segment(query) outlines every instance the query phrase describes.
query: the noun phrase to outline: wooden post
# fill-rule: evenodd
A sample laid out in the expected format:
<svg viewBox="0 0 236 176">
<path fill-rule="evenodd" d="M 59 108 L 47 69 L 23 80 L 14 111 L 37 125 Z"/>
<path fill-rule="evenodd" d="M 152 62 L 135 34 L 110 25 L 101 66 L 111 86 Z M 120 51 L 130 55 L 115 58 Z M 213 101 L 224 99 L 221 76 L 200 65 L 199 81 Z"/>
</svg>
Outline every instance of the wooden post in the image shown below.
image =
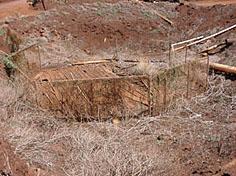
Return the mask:
<svg viewBox="0 0 236 176">
<path fill-rule="evenodd" d="M 110 60 L 93 60 L 91 61 L 81 61 L 74 63 L 70 64 L 73 66 L 81 65 L 94 64 L 106 63 L 110 63 L 112 61 Z"/>
<path fill-rule="evenodd" d="M 208 79 L 209 75 L 208 77 L 209 73 L 209 55 L 207 53 L 207 62 L 206 75 L 207 73 L 206 78 L 206 89 L 208 89 Z"/>
<path fill-rule="evenodd" d="M 39 67 L 41 71 L 41 58 L 39 45 L 37 45 L 38 52 L 39 62 L 40 66 Z"/>
<path fill-rule="evenodd" d="M 168 56 L 169 62 L 169 66 L 170 68 L 172 64 L 171 61 L 171 52 L 172 48 L 171 45 L 172 47 L 171 42 L 169 42 L 169 52 Z"/>
<path fill-rule="evenodd" d="M 94 101 L 94 92 L 93 87 L 93 83 L 91 80 L 90 86 L 89 101 L 92 102 L 88 105 L 90 105 L 90 115 L 93 117 L 95 115 L 94 111 L 94 107 L 95 105 L 93 101 Z"/>
<path fill-rule="evenodd" d="M 187 60 L 187 54 L 188 48 L 189 47 L 185 46 L 185 63 L 187 66 L 187 81 L 186 94 L 186 98 L 188 98 L 189 94 L 189 62 Z"/>
<path fill-rule="evenodd" d="M 152 97 L 153 99 L 152 94 L 152 80 L 150 75 L 148 78 L 148 90 L 149 88 L 148 93 L 148 102 L 149 116 L 152 116 L 153 114 L 152 109 L 153 111 L 153 107 L 152 106 L 153 104 Z"/>
<path fill-rule="evenodd" d="M 163 99 L 164 105 L 164 111 L 166 109 L 167 103 L 167 81 L 165 76 L 164 81 L 164 98 L 163 96 L 164 101 Z"/>
<path fill-rule="evenodd" d="M 189 75 L 190 77 L 189 73 L 190 75 L 189 71 L 190 72 L 189 68 L 190 70 L 189 66 L 190 64 L 188 61 L 187 66 L 187 86 L 186 90 L 187 88 L 186 93 L 186 98 L 190 97 L 189 96 L 189 87 L 190 85 L 189 80 Z"/>
<path fill-rule="evenodd" d="M 154 113 L 155 111 L 155 115 L 156 115 L 156 111 L 159 115 L 161 108 L 161 103 L 160 96 L 161 98 L 160 93 L 160 77 L 158 74 L 156 78 L 157 79 L 155 83 L 155 85 L 156 91 L 154 97 L 155 95 L 155 104 L 154 105 L 155 109 Z"/>
<path fill-rule="evenodd" d="M 35 43 L 22 49 L 12 53 L 7 56 L 7 58 L 13 57 L 14 56 L 20 53 L 33 47 L 39 43 Z"/>
<path fill-rule="evenodd" d="M 187 62 L 187 55 L 188 47 L 186 45 L 185 50 L 185 65 Z"/>
<path fill-rule="evenodd" d="M 27 60 L 26 57 L 25 52 L 23 50 L 22 54 L 24 58 L 24 59 L 27 63 L 28 70 L 32 69 L 30 67 L 30 66 L 28 58 Z"/>
</svg>

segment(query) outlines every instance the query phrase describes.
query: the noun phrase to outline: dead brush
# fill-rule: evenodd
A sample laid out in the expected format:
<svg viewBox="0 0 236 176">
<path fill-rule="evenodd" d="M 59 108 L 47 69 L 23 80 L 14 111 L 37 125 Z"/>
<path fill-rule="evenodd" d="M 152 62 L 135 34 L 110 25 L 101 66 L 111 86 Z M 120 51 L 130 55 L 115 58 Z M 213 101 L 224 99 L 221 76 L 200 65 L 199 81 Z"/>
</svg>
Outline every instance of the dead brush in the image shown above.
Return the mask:
<svg viewBox="0 0 236 176">
<path fill-rule="evenodd" d="M 136 66 L 133 69 L 134 73 L 139 74 L 154 75 L 156 75 L 158 70 L 156 65 L 152 63 L 145 59 L 140 59 Z"/>
<path fill-rule="evenodd" d="M 11 105 L 11 118 L 1 117 L 5 121 L 1 121 L 1 126 L 6 126 L 9 130 L 4 132 L 4 136 L 13 144 L 15 145 L 15 151 L 32 164 L 44 168 L 57 168 L 56 163 L 59 161 L 65 161 L 60 165 L 61 171 L 69 175 L 112 175 L 116 172 L 116 175 L 145 175 L 152 170 L 154 164 L 153 159 L 144 153 L 139 153 L 132 145 L 132 141 L 134 137 L 138 138 L 141 131 L 137 130 L 127 135 L 126 130 L 105 122 L 94 122 L 88 123 L 88 126 L 82 123 L 60 120 L 54 115 L 50 115 L 19 99 L 20 94 L 16 94 L 16 98 L 10 101 L 15 103 Z M 60 157 L 60 151 L 55 150 L 54 145 L 58 150 L 58 147 L 63 146 L 61 150 L 63 157 Z M 2 105 L 6 105 L 5 101 Z M 15 87 L 9 90 L 14 90 Z"/>
<path fill-rule="evenodd" d="M 192 157 L 202 160 L 202 154 L 203 152 L 206 160 L 211 157 L 212 152 L 204 147 L 207 141 L 216 144 L 221 141 L 226 141 L 227 146 L 232 144 L 228 144 L 226 140 L 230 137 L 233 128 L 229 130 L 228 126 L 220 124 L 216 121 L 205 119 L 204 115 L 206 111 L 215 110 L 217 99 L 223 95 L 224 99 L 220 104 L 228 109 L 218 109 L 217 113 L 222 117 L 228 115 L 229 120 L 235 112 L 233 108 L 235 105 L 235 93 L 230 87 L 230 83 L 221 78 L 215 78 L 209 82 L 209 91 L 188 101 L 178 101 L 178 105 L 166 110 L 165 114 L 155 117 L 141 117 L 138 119 L 131 119 L 123 121 L 118 125 L 114 125 L 109 122 L 99 122 L 95 121 L 86 123 L 82 123 L 74 121 L 70 121 L 60 118 L 53 114 L 49 114 L 31 106 L 21 101 L 17 101 L 12 107 L 13 115 L 1 122 L 1 127 L 5 126 L 8 130 L 3 133 L 4 137 L 10 141 L 16 147 L 15 151 L 27 160 L 31 164 L 42 169 L 54 171 L 58 172 L 62 175 L 74 176 L 95 175 L 171 175 L 170 171 L 176 172 L 181 166 L 178 162 L 174 162 L 176 157 L 185 157 L 178 154 L 178 147 L 182 150 L 181 146 L 189 145 L 192 149 Z M 187 157 L 186 163 L 193 162 L 192 159 Z M 222 147 L 221 152 L 225 152 L 226 147 Z M 203 145 L 193 145 L 196 142 Z M 182 116 L 185 112 L 186 116 Z"/>
<path fill-rule="evenodd" d="M 114 128 L 114 126 L 110 124 L 106 124 L 103 128 L 101 124 L 91 123 L 91 129 L 98 129 L 98 132 L 92 132 L 88 129 L 84 129 L 78 130 L 72 134 L 72 150 L 68 157 L 63 169 L 67 175 L 121 175 L 119 176 L 128 175 L 148 175 L 152 170 L 155 164 L 153 161 L 153 158 L 144 153 L 139 153 L 132 144 L 132 140 L 136 137 L 138 137 L 138 131 L 134 131 L 130 134 L 126 134 L 125 131 L 119 128 Z M 79 167 L 77 163 L 80 163 Z"/>
<path fill-rule="evenodd" d="M 1 80 L 0 83 L 0 88 L 1 92 L 0 97 L 0 106 L 2 107 L 6 107 L 15 102 L 16 100 L 17 102 L 17 94 L 19 94 L 20 90 L 21 89 L 17 90 L 14 84 L 10 81 L 5 80 Z"/>
<path fill-rule="evenodd" d="M 18 114 L 10 119 L 9 124 L 10 130 L 6 135 L 9 141 L 16 145 L 16 152 L 21 155 L 32 164 L 45 168 L 55 168 L 60 167 L 63 172 L 67 175 L 146 175 L 153 170 L 155 164 L 152 157 L 145 153 L 140 153 L 137 148 L 133 144 L 134 141 L 140 138 L 140 132 L 146 127 L 142 124 L 131 129 L 123 129 L 106 122 L 91 122 L 85 125 L 78 123 L 68 124 L 68 122 L 58 121 L 52 116 L 44 116 L 45 114 L 35 111 L 26 113 L 26 108 L 23 113 L 19 112 L 15 113 Z M 57 161 L 64 161 L 61 166 L 56 166 Z M 61 151 L 54 150 L 62 147 Z M 18 106 L 25 106 L 22 104 L 18 104 Z M 63 157 L 60 157 L 60 151 L 61 153 Z"/>
</svg>

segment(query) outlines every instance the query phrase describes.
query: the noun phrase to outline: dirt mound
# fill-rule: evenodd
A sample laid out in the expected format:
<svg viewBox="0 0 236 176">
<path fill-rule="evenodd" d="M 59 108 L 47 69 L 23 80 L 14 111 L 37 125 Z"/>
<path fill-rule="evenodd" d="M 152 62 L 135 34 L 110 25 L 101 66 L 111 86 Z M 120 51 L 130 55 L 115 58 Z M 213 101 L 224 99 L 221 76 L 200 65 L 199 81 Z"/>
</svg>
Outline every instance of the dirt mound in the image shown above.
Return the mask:
<svg viewBox="0 0 236 176">
<path fill-rule="evenodd" d="M 91 50 L 95 51 L 101 49 L 107 49 L 116 48 L 120 46 L 136 50 L 137 48 L 146 52 L 152 52 L 161 51 L 165 46 L 159 43 L 167 37 L 167 31 L 170 25 L 158 16 L 157 12 L 160 13 L 165 14 L 167 10 L 173 12 L 175 5 L 159 6 L 148 3 L 142 4 L 128 1 L 126 2 L 119 2 L 114 4 L 102 3 L 95 3 L 83 5 L 75 4 L 72 6 L 65 6 L 61 7 L 57 10 L 52 10 L 46 13 L 36 17 L 30 17 L 10 23 L 11 28 L 17 31 L 21 35 L 28 37 L 44 37 L 55 40 L 58 38 L 62 39 L 66 39 L 70 37 L 77 41 L 77 45 L 84 50 Z M 175 16 L 174 12 L 167 16 Z M 60 11 L 64 13 L 59 13 Z"/>
<path fill-rule="evenodd" d="M 204 35 L 208 35 L 230 26 L 236 23 L 236 5 L 227 5 L 225 6 L 219 5 L 208 7 L 201 7 L 189 5 L 181 5 L 176 7 L 176 11 L 177 10 L 179 14 L 175 20 L 176 33 L 173 33 L 172 37 L 173 39 L 171 40 L 177 40 L 179 41 L 199 36 Z M 217 38 L 225 38 L 231 36 L 229 35 L 235 33 L 233 30 L 231 33 L 227 33 Z"/>
<path fill-rule="evenodd" d="M 233 25 L 236 24 L 236 5 L 218 5 L 207 7 L 201 7 L 190 5 L 191 6 L 185 5 L 177 6 L 176 9 L 181 15 L 177 17 L 175 25 L 178 32 L 173 34 L 172 39 L 179 41 L 199 36 L 207 36 L 221 30 Z M 231 65 L 236 66 L 235 57 L 236 52 L 235 48 L 236 42 L 235 44 L 236 38 L 236 29 L 231 31 L 212 39 L 206 43 L 205 42 L 205 47 L 214 45 L 214 44 L 222 42 L 227 39 L 232 40 L 232 44 L 228 48 L 218 55 L 221 59 L 220 59 L 222 63 Z M 192 47 L 195 51 L 199 52 L 204 45 Z"/>
<path fill-rule="evenodd" d="M 58 10 L 53 9 L 36 17 L 28 17 L 10 22 L 10 27 L 18 32 L 19 35 L 28 38 L 36 38 L 41 37 L 45 38 L 51 42 L 55 42 L 59 39 L 63 40 L 72 39 L 76 46 L 90 54 L 94 54 L 100 50 L 110 51 L 115 49 L 124 50 L 128 48 L 130 52 L 139 51 L 146 54 L 159 54 L 169 49 L 169 42 L 173 43 L 179 41 L 202 35 L 208 35 L 236 23 L 235 10 L 236 12 L 236 5 L 228 5 L 224 6 L 220 5 L 209 7 L 201 7 L 185 5 L 181 5 L 174 3 L 160 3 L 156 4 L 150 3 L 139 3 L 127 1 L 114 3 L 96 3 L 76 4 L 58 7 Z M 164 15 L 173 22 L 173 26 L 161 18 L 159 14 Z M 228 34 L 224 34 L 222 38 L 230 36 Z"/>
</svg>

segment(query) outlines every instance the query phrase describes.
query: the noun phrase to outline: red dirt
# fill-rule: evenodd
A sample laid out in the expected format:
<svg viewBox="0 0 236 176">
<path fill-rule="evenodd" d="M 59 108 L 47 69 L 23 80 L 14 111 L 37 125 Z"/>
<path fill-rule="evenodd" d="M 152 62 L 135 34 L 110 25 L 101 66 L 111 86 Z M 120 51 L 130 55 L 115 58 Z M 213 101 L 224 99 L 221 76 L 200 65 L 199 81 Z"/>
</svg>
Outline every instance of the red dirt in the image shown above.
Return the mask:
<svg viewBox="0 0 236 176">
<path fill-rule="evenodd" d="M 224 6 L 220 5 L 216 5 L 211 7 L 202 7 L 190 6 L 186 6 L 182 5 L 184 6 L 179 6 L 175 9 L 181 14 L 176 20 L 176 27 L 177 27 L 179 31 L 180 31 L 184 32 L 189 35 L 185 37 L 189 38 L 200 35 L 205 34 L 207 34 L 215 32 L 217 30 L 225 28 L 234 24 L 236 24 L 236 5 L 228 5 Z M 230 32 L 235 34 L 235 30 Z M 228 32 L 225 36 L 224 34 L 223 37 L 227 36 Z"/>
<path fill-rule="evenodd" d="M 42 20 L 41 21 L 37 20 L 33 17 L 29 17 L 27 21 L 35 21 L 37 25 L 30 23 L 25 24 L 25 21 L 18 20 L 10 24 L 11 28 L 17 31 L 21 36 L 27 36 L 30 34 L 36 36 L 43 36 L 48 37 L 45 31 L 48 31 L 52 37 L 67 38 L 69 32 L 82 49 L 95 51 L 101 49 L 115 48 L 121 46 L 126 47 L 141 48 L 139 49 L 153 52 L 162 50 L 159 46 L 160 42 L 156 42 L 166 37 L 165 29 L 160 25 L 160 21 L 164 22 L 156 16 L 152 17 L 147 16 L 139 10 L 142 6 L 139 4 L 135 4 L 130 2 L 126 2 L 113 5 L 109 4 L 99 6 L 98 4 L 88 5 L 92 8 L 98 8 L 98 10 L 78 10 L 78 11 L 66 6 L 58 8 L 68 15 L 60 14 L 54 16 L 55 11 L 49 14 L 46 21 Z M 146 7 L 147 6 L 151 7 L 151 4 L 146 4 L 143 8 L 145 12 Z M 58 23 L 58 21 L 62 21 L 62 23 Z M 148 39 L 152 38 L 152 40 Z"/>
<path fill-rule="evenodd" d="M 15 0 L 13 1 L 8 1 L 0 2 L 0 19 L 2 19 L 6 17 L 12 16 L 25 15 L 36 15 L 40 12 L 35 10 L 31 8 L 30 8 L 26 2 L 26 0 Z"/>
<path fill-rule="evenodd" d="M 20 157 L 22 156 L 18 156 L 14 150 L 14 146 L 10 145 L 9 142 L 2 138 L 2 134 L 0 137 L 0 176 L 45 176 L 54 176 L 58 175 L 51 172 L 49 169 L 47 170 L 42 169 L 40 166 L 38 167 L 35 166 L 26 162 L 25 160 Z"/>
<path fill-rule="evenodd" d="M 174 22 L 174 26 L 171 26 L 166 22 L 155 15 L 147 12 L 161 6 L 148 3 L 133 3 L 128 1 L 126 2 L 111 4 L 86 4 L 86 9 L 84 9 L 79 4 L 73 6 L 83 9 L 79 10 L 73 9 L 68 6 L 59 7 L 58 11 L 63 11 L 63 13 L 52 12 L 46 17 L 48 19 L 39 21 L 36 17 L 29 17 L 25 20 L 18 20 L 10 23 L 11 28 L 17 31 L 19 35 L 27 37 L 29 35 L 45 37 L 53 41 L 56 38 L 67 39 L 69 34 L 70 34 L 79 47 L 90 53 L 93 53 L 99 50 L 112 49 L 122 47 L 135 51 L 140 50 L 144 53 L 154 53 L 159 54 L 168 49 L 168 30 L 170 30 L 170 41 L 174 42 L 186 39 L 204 34 L 208 34 L 214 32 L 211 30 L 221 29 L 236 23 L 236 5 L 220 6 L 221 5 L 206 8 L 202 7 L 190 6 L 182 5 L 178 6 L 173 4 L 166 7 L 161 7 L 161 12 Z M 175 11 L 176 9 L 177 15 L 164 13 L 166 11 Z M 44 19 L 44 15 L 40 15 Z M 57 21 L 63 21 L 60 23 Z"/>
<path fill-rule="evenodd" d="M 26 0 L 0 0 L 0 20 L 5 18 L 8 17 L 14 17 L 20 15 L 30 16 L 34 16 L 38 14 L 44 10 L 42 4 L 40 3 L 36 4 L 36 7 L 32 7 L 27 4 Z M 63 5 L 64 4 L 59 2 L 59 3 L 55 1 L 45 0 L 46 11 L 53 8 L 56 7 Z M 93 0 L 82 0 L 78 2 L 77 0 L 71 0 L 67 1 L 68 4 L 79 3 L 90 3 L 95 1 Z M 118 2 L 118 0 L 104 0 L 99 2 L 112 2 L 110 3 Z"/>
<path fill-rule="evenodd" d="M 187 4 L 194 4 L 200 6 L 211 6 L 221 4 L 221 5 L 234 4 L 236 3 L 236 0 L 189 0 L 189 3 L 188 1 L 184 3 Z"/>
<path fill-rule="evenodd" d="M 34 170 L 28 167 L 25 161 L 21 160 L 16 154 L 15 155 L 10 145 L 5 141 L 1 139 L 0 140 L 0 175 L 3 176 L 36 176 L 37 174 L 36 170 Z"/>
</svg>

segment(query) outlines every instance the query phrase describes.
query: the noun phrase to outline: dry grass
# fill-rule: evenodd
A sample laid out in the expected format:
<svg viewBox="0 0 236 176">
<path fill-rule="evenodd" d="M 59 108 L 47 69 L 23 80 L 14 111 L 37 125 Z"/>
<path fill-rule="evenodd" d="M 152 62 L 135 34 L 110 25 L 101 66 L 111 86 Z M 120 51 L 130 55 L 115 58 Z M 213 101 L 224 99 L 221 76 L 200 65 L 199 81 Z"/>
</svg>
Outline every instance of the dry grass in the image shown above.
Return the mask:
<svg viewBox="0 0 236 176">
<path fill-rule="evenodd" d="M 1 127 L 5 126 L 6 130 L 3 134 L 15 147 L 15 152 L 19 154 L 32 164 L 39 168 L 46 170 L 50 170 L 58 175 L 135 175 L 172 175 L 177 172 L 180 174 L 186 172 L 184 165 L 188 163 L 192 163 L 193 170 L 203 160 L 209 165 L 213 164 L 211 158 L 215 157 L 214 152 L 217 150 L 221 141 L 224 145 L 220 150 L 219 159 L 221 155 L 228 157 L 235 151 L 235 138 L 233 135 L 236 128 L 230 125 L 236 110 L 235 92 L 231 82 L 223 80 L 222 78 L 215 78 L 210 83 L 209 89 L 206 93 L 194 98 L 190 101 L 181 100 L 175 105 L 170 106 L 166 113 L 156 117 L 140 117 L 140 119 L 131 119 L 123 121 L 116 126 L 108 121 L 104 122 L 96 122 L 82 123 L 66 120 L 33 107 L 29 104 L 15 98 L 8 97 L 8 103 L 5 102 L 1 104 L 2 109 L 6 107 L 5 103 L 10 110 L 8 116 L 2 115 L 0 123 Z M 191 148 L 191 154 L 183 152 L 182 148 Z M 9 88 L 11 93 L 15 88 Z M 210 111 L 210 116 L 205 114 Z M 216 108 L 219 106 L 225 108 Z"/>
</svg>

